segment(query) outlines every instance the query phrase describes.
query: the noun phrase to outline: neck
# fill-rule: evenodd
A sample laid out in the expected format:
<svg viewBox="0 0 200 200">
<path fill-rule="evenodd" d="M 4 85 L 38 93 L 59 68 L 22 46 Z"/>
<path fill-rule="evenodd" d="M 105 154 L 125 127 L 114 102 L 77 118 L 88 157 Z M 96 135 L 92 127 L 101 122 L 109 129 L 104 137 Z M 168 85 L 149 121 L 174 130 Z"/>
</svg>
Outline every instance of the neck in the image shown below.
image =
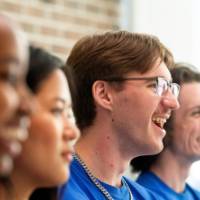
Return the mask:
<svg viewBox="0 0 200 200">
<path fill-rule="evenodd" d="M 183 192 L 185 188 L 186 180 L 188 176 L 189 170 L 191 166 L 192 163 L 189 162 L 184 159 L 181 158 L 181 157 L 167 149 L 163 152 L 161 154 L 159 158 L 156 162 L 150 169 L 150 171 L 154 172 L 161 180 L 175 191 L 178 192 Z"/>
<path fill-rule="evenodd" d="M 12 180 L 11 182 L 10 178 L 8 181 L 7 179 L 7 183 L 0 183 L 0 199 L 3 200 L 28 200 L 29 197 L 31 193 L 30 191 L 29 193 L 27 189 L 26 191 L 26 185 L 24 184 L 19 183 L 19 181 L 16 185 L 14 182 L 14 185 Z"/>
<path fill-rule="evenodd" d="M 30 180 L 30 178 L 24 174 L 21 170 L 14 170 L 12 174 L 11 173 L 12 190 L 12 194 L 13 200 L 28 200 L 31 194 L 35 188 Z"/>
<path fill-rule="evenodd" d="M 110 133 L 111 132 L 107 131 L 102 132 L 102 128 L 97 128 L 99 129 L 92 128 L 92 130 L 86 129 L 88 130 L 83 132 L 81 137 L 77 143 L 75 147 L 76 152 L 87 166 L 88 168 L 95 177 L 102 181 L 114 186 L 120 186 L 121 184 L 121 179 L 124 172 L 128 166 L 129 164 L 129 160 L 124 157 L 121 153 L 116 147 L 116 142 L 112 135 L 106 133 Z M 101 130 L 101 132 L 98 131 Z"/>
<path fill-rule="evenodd" d="M 11 199 L 11 196 L 9 190 L 10 188 L 8 183 L 9 181 L 9 179 L 4 179 L 6 180 L 2 179 L 0 181 L 0 199 L 3 200 L 7 200 Z"/>
</svg>

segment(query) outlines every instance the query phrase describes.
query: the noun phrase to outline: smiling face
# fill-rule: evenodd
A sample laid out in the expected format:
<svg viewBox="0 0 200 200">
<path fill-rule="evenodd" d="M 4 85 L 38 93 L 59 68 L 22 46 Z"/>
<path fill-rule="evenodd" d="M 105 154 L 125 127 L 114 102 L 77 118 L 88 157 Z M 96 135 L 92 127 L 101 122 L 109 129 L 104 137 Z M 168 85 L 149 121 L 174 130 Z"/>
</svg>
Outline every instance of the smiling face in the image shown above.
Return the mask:
<svg viewBox="0 0 200 200">
<path fill-rule="evenodd" d="M 1 102 L 0 106 L 1 111 L 6 111 L 1 113 L 0 120 L 3 123 L 7 121 L 11 116 L 11 112 L 15 114 L 20 102 L 21 94 L 21 89 L 25 90 L 26 85 L 25 82 L 25 76 L 27 69 L 27 61 L 28 56 L 27 51 L 28 53 L 27 45 L 25 40 L 19 31 L 14 32 L 14 31 L 5 26 L 6 27 L 1 27 L 0 36 L 0 80 L 1 98 Z M 8 98 L 10 94 L 13 98 Z M 0 21 L 0 25 L 3 26 L 1 23 Z"/>
<path fill-rule="evenodd" d="M 171 133 L 172 137 L 172 145 L 171 147 L 173 152 L 183 158 L 192 162 L 196 161 L 200 159 L 200 83 L 198 82 L 192 82 L 190 83 L 182 84 L 179 99 L 180 104 L 180 108 L 174 112 L 173 119 L 173 132 Z"/>
<path fill-rule="evenodd" d="M 29 137 L 24 144 L 22 152 L 16 163 L 16 173 L 22 173 L 26 176 L 30 177 L 30 181 L 34 184 L 34 187 L 51 186 L 57 185 L 65 182 L 69 175 L 69 164 L 72 158 L 73 144 L 78 136 L 78 132 L 75 126 L 75 122 L 71 106 L 71 99 L 67 81 L 63 72 L 59 69 L 55 70 L 42 82 L 36 95 L 36 100 L 38 100 L 38 104 L 35 111 L 31 117 L 31 124 L 29 133 Z"/>
<path fill-rule="evenodd" d="M 30 103 L 30 95 L 27 88 L 25 81 L 25 75 L 27 70 L 28 52 L 26 39 L 24 38 L 23 33 L 18 30 L 10 29 L 8 21 L 3 21 L 0 16 L 0 112 L 1 110 L 0 119 L 0 153 L 4 154 L 8 153 L 14 156 L 15 154 L 19 153 L 19 148 L 7 148 L 14 145 L 20 147 L 18 142 L 24 139 L 27 135 L 27 126 L 29 124 L 24 122 L 29 120 L 27 120 L 27 116 L 30 111 L 31 104 Z"/>
<path fill-rule="evenodd" d="M 165 135 L 165 130 L 163 129 L 163 125 L 166 120 L 169 116 L 172 109 L 176 109 L 179 105 L 176 98 L 172 94 L 169 90 L 162 96 L 158 96 L 155 92 L 155 82 L 149 81 L 139 80 L 141 81 L 128 81 L 124 82 L 124 86 L 122 90 L 113 93 L 114 95 L 112 116 L 113 118 L 113 127 L 116 131 L 117 135 L 120 139 L 119 142 L 124 151 L 128 151 L 130 155 L 130 153 L 135 156 L 146 154 L 152 154 L 157 153 L 161 151 L 163 147 L 163 138 Z M 164 78 L 169 81 L 171 80 L 171 76 L 169 70 L 163 62 L 160 63 L 159 60 L 155 63 L 155 66 L 152 70 L 142 74 L 134 72 L 127 75 L 127 77 L 148 77 L 159 76 Z"/>
</svg>

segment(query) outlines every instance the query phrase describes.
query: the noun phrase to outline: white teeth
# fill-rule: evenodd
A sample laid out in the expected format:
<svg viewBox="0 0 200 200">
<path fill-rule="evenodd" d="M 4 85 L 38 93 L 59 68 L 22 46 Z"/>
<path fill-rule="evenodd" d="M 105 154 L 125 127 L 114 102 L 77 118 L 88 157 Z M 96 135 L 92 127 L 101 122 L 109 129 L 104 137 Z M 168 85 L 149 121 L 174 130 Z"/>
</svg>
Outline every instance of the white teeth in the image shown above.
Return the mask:
<svg viewBox="0 0 200 200">
<path fill-rule="evenodd" d="M 166 118 L 159 117 L 155 117 L 152 119 L 153 121 L 154 122 L 160 126 L 162 129 L 167 120 Z"/>
</svg>

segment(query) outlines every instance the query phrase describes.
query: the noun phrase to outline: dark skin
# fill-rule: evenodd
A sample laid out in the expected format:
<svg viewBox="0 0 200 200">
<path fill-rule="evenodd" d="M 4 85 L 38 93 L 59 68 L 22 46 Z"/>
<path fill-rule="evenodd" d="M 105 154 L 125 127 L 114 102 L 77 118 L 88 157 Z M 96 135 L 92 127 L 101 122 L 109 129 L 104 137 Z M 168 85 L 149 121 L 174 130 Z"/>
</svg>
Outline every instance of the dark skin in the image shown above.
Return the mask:
<svg viewBox="0 0 200 200">
<path fill-rule="evenodd" d="M 24 127 L 22 129 L 22 119 L 26 120 L 31 110 L 30 95 L 25 83 L 25 79 L 27 68 L 28 59 L 27 48 L 27 43 L 22 33 L 19 29 L 11 20 L 4 16 L 0 15 L 0 111 L 1 109 L 0 118 L 0 176 L 7 176 L 12 168 L 12 159 L 19 153 L 21 148 L 20 143 L 23 138 L 22 134 Z"/>
</svg>

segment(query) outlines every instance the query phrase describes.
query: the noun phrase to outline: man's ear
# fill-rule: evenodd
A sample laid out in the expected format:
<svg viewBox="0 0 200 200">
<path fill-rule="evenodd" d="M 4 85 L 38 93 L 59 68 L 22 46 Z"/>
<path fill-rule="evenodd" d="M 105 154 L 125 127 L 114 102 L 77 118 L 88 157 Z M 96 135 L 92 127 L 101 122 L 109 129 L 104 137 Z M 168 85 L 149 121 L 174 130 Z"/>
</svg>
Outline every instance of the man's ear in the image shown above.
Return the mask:
<svg viewBox="0 0 200 200">
<path fill-rule="evenodd" d="M 113 100 L 112 95 L 111 88 L 108 83 L 104 81 L 98 80 L 93 83 L 92 90 L 93 97 L 96 103 L 102 107 L 109 110 L 112 110 L 112 106 Z"/>
</svg>

